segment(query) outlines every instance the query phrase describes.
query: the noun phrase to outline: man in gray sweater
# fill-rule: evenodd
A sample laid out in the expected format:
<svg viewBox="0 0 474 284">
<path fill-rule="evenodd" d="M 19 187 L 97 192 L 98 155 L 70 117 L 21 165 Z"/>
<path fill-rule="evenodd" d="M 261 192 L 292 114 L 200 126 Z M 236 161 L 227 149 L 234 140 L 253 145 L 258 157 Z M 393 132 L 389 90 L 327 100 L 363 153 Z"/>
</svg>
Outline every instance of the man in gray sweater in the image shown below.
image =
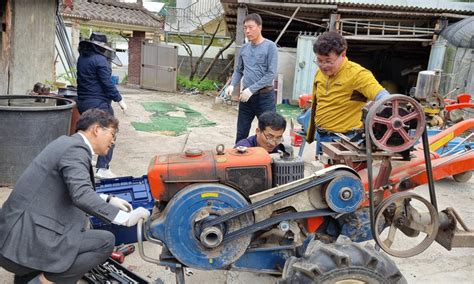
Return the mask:
<svg viewBox="0 0 474 284">
<path fill-rule="evenodd" d="M 266 111 L 276 111 L 275 104 L 275 92 L 273 86 L 273 81 L 277 74 L 278 54 L 276 44 L 262 36 L 262 18 L 257 14 L 248 14 L 244 21 L 244 28 L 246 37 L 249 41 L 243 45 L 238 56 L 237 66 L 233 74 L 231 83 L 226 89 L 226 96 L 231 96 L 236 85 L 242 80 L 242 90 L 239 97 L 240 101 L 238 114 L 236 142 L 248 137 L 252 122 L 254 118 L 259 116 Z"/>
</svg>

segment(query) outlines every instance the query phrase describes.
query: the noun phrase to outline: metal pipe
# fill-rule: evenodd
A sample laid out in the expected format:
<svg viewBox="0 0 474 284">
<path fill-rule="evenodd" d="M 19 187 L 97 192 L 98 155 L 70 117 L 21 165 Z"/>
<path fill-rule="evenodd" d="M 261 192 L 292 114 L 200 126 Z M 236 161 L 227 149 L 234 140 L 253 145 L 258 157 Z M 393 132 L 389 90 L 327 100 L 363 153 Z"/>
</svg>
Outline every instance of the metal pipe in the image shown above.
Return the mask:
<svg viewBox="0 0 474 284">
<path fill-rule="evenodd" d="M 368 182 L 369 204 L 369 213 L 371 229 L 374 240 L 376 239 L 375 236 L 376 235 L 374 207 L 374 202 L 373 181 L 372 154 L 370 134 L 369 131 L 370 126 L 367 118 L 365 126 L 366 153 L 367 159 L 367 174 Z"/>
<path fill-rule="evenodd" d="M 457 221 L 466 232 L 473 232 L 473 230 L 469 229 L 465 223 L 455 209 L 451 207 L 448 207 L 446 210 L 452 214 L 453 215 L 454 215 Z"/>
<path fill-rule="evenodd" d="M 300 6 L 298 6 L 293 13 L 291 17 L 287 22 L 283 29 L 282 29 L 280 33 L 275 41 L 275 44 L 277 44 L 280 39 L 285 32 L 288 27 L 291 23 L 297 13 L 300 9 Z"/>
<path fill-rule="evenodd" d="M 444 157 L 450 154 L 459 147 L 466 141 L 470 138 L 474 136 L 474 133 L 469 134 L 466 138 L 465 138 L 457 144 L 457 145 L 447 152 L 441 155 L 440 157 Z"/>
<path fill-rule="evenodd" d="M 268 14 L 285 18 L 289 18 L 291 17 L 280 13 L 278 13 L 272 12 L 264 9 L 254 8 L 251 9 L 266 14 Z M 294 18 L 293 21 L 297 21 L 305 23 L 309 25 L 315 26 L 326 29 L 327 27 L 323 25 L 317 24 L 313 22 L 308 21 L 296 18 Z M 300 5 L 299 3 L 298 5 Z"/>
<path fill-rule="evenodd" d="M 146 256 L 144 252 L 143 243 L 143 236 L 142 232 L 144 227 L 146 223 L 143 223 L 144 219 L 140 219 L 137 224 L 137 240 L 138 250 L 140 255 L 142 259 L 148 262 L 157 264 L 157 265 L 170 267 L 174 269 L 177 269 L 182 268 L 182 265 L 178 263 L 163 261 Z"/>
<path fill-rule="evenodd" d="M 67 67 L 63 59 L 60 55 L 60 53 L 59 55 L 60 51 L 58 47 L 57 48 L 57 44 L 55 44 L 55 48 L 58 53 L 58 56 L 61 62 L 62 67 L 63 65 L 64 70 L 67 70 Z"/>
</svg>

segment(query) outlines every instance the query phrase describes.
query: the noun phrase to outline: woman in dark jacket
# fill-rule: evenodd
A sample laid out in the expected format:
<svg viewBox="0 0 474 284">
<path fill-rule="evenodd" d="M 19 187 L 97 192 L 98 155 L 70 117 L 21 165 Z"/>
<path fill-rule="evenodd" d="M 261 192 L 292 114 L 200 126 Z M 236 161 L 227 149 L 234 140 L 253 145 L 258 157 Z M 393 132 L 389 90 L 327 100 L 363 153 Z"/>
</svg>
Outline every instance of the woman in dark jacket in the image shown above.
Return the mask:
<svg viewBox="0 0 474 284">
<path fill-rule="evenodd" d="M 111 70 L 111 63 L 116 59 L 115 50 L 108 46 L 106 35 L 92 32 L 89 40 L 82 40 L 79 45 L 79 56 L 77 64 L 77 85 L 78 102 L 77 100 L 78 109 L 81 114 L 87 110 L 93 108 L 97 108 L 107 111 L 113 115 L 114 111 L 111 105 L 112 101 L 118 102 L 121 109 L 125 112 L 127 108 L 125 102 L 117 89 L 111 80 L 112 71 Z M 96 165 L 96 171 L 95 176 L 98 178 L 112 178 L 116 176 L 110 171 L 109 166 L 113 153 L 113 147 L 111 147 L 107 155 L 98 157 Z"/>
</svg>

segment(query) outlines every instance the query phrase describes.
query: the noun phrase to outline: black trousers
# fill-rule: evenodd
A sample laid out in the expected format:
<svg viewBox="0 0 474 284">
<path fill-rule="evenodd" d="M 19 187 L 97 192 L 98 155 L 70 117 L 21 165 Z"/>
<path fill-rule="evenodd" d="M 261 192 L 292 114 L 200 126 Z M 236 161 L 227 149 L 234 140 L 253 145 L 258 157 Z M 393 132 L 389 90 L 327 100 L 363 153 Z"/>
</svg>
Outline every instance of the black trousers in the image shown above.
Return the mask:
<svg viewBox="0 0 474 284">
<path fill-rule="evenodd" d="M 75 283 L 87 272 L 94 267 L 105 262 L 108 258 L 113 250 L 115 242 L 115 238 L 113 234 L 107 231 L 99 230 L 88 230 L 83 233 L 84 237 L 80 245 L 77 257 L 71 266 L 65 271 L 61 273 L 50 273 L 46 271 L 38 271 L 18 264 L 7 259 L 0 255 L 0 266 L 9 271 L 15 274 L 15 283 L 27 283 L 29 279 L 33 278 L 40 273 L 43 273 L 47 280 L 58 283 Z"/>
</svg>

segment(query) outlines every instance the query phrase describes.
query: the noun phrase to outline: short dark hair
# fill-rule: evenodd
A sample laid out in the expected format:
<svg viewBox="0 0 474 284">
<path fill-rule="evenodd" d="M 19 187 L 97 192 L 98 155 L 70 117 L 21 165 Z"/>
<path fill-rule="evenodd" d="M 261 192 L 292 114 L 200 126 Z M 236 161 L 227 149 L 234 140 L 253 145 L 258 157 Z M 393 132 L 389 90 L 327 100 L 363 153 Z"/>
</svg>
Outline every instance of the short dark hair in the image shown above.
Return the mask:
<svg viewBox="0 0 474 284">
<path fill-rule="evenodd" d="M 285 118 L 281 115 L 273 111 L 269 111 L 262 113 L 258 118 L 258 126 L 261 131 L 264 131 L 266 127 L 270 127 L 272 129 L 276 131 L 284 129 L 285 131 L 286 127 L 286 122 Z"/>
<path fill-rule="evenodd" d="M 91 126 L 97 123 L 102 127 L 112 127 L 118 131 L 119 121 L 110 113 L 104 110 L 94 108 L 86 111 L 80 116 L 77 122 L 76 127 L 76 131 L 80 130 L 85 131 Z"/>
<path fill-rule="evenodd" d="M 243 23 L 245 24 L 246 22 L 250 21 L 254 21 L 257 25 L 261 26 L 262 24 L 262 19 L 260 15 L 255 13 L 251 13 L 253 14 L 248 14 L 245 18 Z"/>
<path fill-rule="evenodd" d="M 325 32 L 317 38 L 313 46 L 314 53 L 323 55 L 327 56 L 329 53 L 334 52 L 339 56 L 343 51 L 347 50 L 348 45 L 344 37 L 340 34 L 336 32 Z"/>
</svg>

